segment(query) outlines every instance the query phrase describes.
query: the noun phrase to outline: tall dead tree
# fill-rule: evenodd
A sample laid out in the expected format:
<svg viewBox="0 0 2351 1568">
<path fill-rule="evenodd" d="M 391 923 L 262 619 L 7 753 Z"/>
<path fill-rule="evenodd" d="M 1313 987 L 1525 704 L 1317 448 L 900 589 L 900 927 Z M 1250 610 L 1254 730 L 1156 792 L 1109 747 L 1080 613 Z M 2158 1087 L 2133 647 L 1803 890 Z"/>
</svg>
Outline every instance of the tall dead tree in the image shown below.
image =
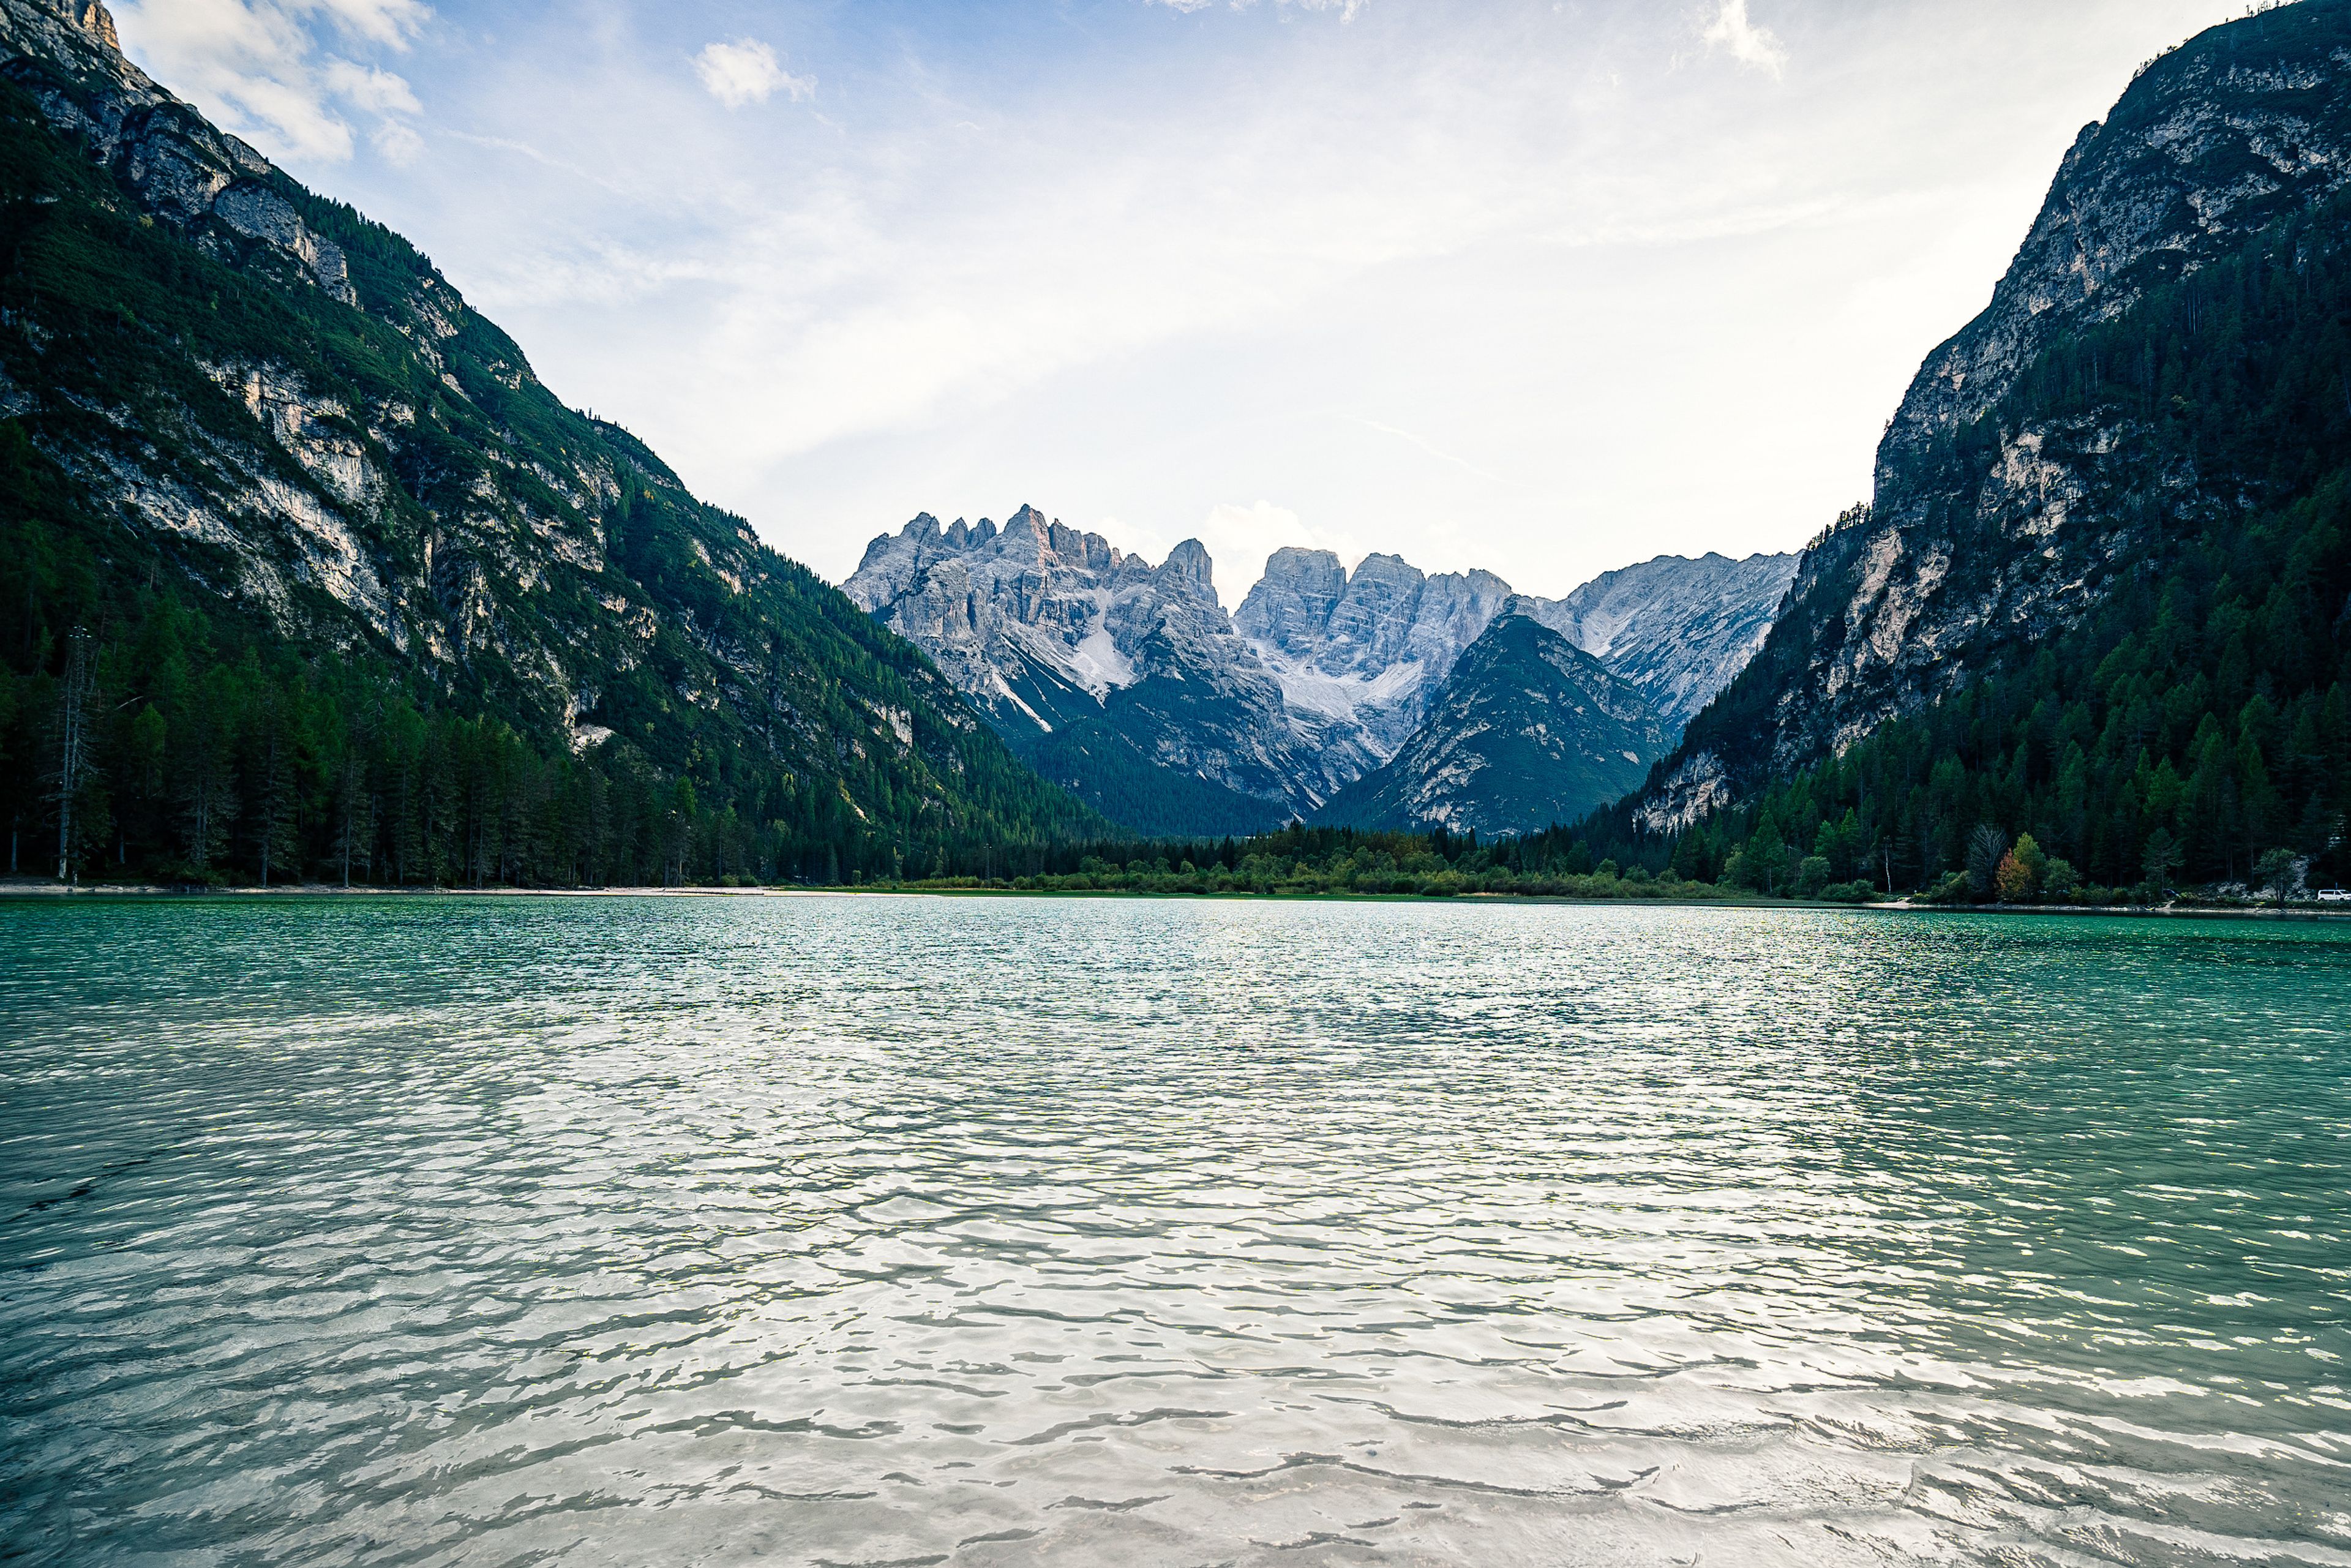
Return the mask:
<svg viewBox="0 0 2351 1568">
<path fill-rule="evenodd" d="M 58 881 L 70 880 L 76 803 L 88 780 L 94 690 L 96 676 L 93 640 L 86 630 L 78 627 L 70 633 L 67 665 L 59 695 L 57 758 L 54 795 L 58 821 Z"/>
</svg>

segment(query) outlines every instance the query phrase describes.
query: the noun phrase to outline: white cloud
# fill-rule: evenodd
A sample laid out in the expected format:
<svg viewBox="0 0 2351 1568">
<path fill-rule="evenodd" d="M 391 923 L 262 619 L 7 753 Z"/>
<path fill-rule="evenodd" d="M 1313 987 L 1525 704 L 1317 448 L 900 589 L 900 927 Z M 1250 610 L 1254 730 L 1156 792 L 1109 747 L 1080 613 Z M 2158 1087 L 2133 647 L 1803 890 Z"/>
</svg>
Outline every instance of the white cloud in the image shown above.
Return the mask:
<svg viewBox="0 0 2351 1568">
<path fill-rule="evenodd" d="M 1787 62 L 1787 51 L 1773 33 L 1750 20 L 1747 0 L 1721 0 L 1719 12 L 1703 36 L 1708 47 L 1725 49 L 1740 65 L 1779 75 Z"/>
<path fill-rule="evenodd" d="M 695 59 L 696 72 L 706 89 L 729 110 L 764 101 L 780 90 L 796 102 L 813 97 L 818 84 L 813 77 L 789 75 L 771 46 L 751 38 L 739 38 L 730 43 L 711 43 Z"/>
<path fill-rule="evenodd" d="M 1302 10 L 1319 12 L 1340 11 L 1343 21 L 1353 22 L 1370 0 L 1277 0 L 1277 5 L 1284 10 L 1293 6 Z M 1154 3 L 1186 14 L 1207 8 L 1216 4 L 1217 0 L 1149 0 Z M 1249 8 L 1257 0 L 1228 0 L 1229 8 L 1237 11 Z"/>
<path fill-rule="evenodd" d="M 287 9 L 301 14 L 323 14 L 346 33 L 397 50 L 404 47 L 432 13 L 421 0 L 284 0 Z"/>
<path fill-rule="evenodd" d="M 1876 434 L 1927 349 L 1980 307 L 2079 124 L 2107 107 L 2133 65 L 2235 0 L 1982 0 L 1965 9 L 1905 0 L 1861 27 L 1798 26 L 1792 2 L 1466 0 L 1310 12 L 1276 4 L 1185 19 L 1134 0 L 1091 9 L 1105 32 L 1062 49 L 1023 30 L 909 27 L 899 7 L 843 7 L 825 47 L 835 125 L 809 113 L 728 112 L 688 65 L 714 35 L 659 0 L 517 0 L 486 58 L 453 27 L 411 66 L 320 28 L 319 52 L 404 72 L 433 110 L 434 148 L 473 136 L 496 156 L 433 158 L 407 176 L 373 153 L 336 188 L 418 232 L 469 296 L 522 340 L 551 385 L 635 428 L 697 488 L 830 577 L 847 571 L 872 534 L 921 510 L 979 517 L 1029 500 L 1155 559 L 1197 533 L 1233 600 L 1280 544 L 1392 550 L 1428 570 L 1486 566 L 1529 592 L 1562 593 L 1592 571 L 1661 552 L 1786 547 L 1865 490 Z M 1836 91 L 1724 93 L 1722 76 L 1788 54 Z"/>
<path fill-rule="evenodd" d="M 339 163 L 353 155 L 356 133 L 347 114 L 374 120 L 371 141 L 394 163 L 411 162 L 423 148 L 422 137 L 400 117 L 421 113 L 421 105 L 406 80 L 380 68 L 319 52 L 321 28 L 350 43 L 403 51 L 434 14 L 421 0 L 125 0 L 117 17 L 126 47 L 146 69 L 221 124 L 278 157 Z"/>
<path fill-rule="evenodd" d="M 405 168 L 416 162 L 425 150 L 425 142 L 420 134 L 406 123 L 388 120 L 379 126 L 371 138 L 380 155 L 397 167 Z"/>
<path fill-rule="evenodd" d="M 358 65 L 345 59 L 329 57 L 319 77 L 326 90 L 358 111 L 381 115 L 420 114 L 423 108 L 407 82 L 402 78 L 376 68 Z"/>
</svg>

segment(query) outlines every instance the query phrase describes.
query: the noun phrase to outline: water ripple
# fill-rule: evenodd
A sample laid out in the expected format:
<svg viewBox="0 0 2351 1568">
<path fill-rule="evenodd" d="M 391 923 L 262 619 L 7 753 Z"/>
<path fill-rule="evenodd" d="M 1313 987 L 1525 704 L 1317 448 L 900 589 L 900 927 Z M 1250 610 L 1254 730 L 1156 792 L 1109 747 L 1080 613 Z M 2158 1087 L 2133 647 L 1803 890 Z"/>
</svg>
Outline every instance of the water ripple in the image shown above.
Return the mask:
<svg viewBox="0 0 2351 1568">
<path fill-rule="evenodd" d="M 2351 936 L 2311 926 L 1648 909 L 815 898 L 782 900 L 440 900 L 0 906 L 0 1554 L 37 1563 L 2351 1563 Z"/>
</svg>

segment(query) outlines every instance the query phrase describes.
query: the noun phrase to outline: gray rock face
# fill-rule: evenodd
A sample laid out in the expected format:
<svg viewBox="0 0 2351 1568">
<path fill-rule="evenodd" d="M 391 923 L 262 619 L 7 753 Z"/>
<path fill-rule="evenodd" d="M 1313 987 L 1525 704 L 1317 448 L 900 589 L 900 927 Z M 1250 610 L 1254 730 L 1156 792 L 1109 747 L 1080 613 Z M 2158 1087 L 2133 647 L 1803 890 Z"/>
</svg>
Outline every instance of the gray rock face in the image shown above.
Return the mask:
<svg viewBox="0 0 2351 1568">
<path fill-rule="evenodd" d="M 1102 729 L 1149 766 L 1173 770 L 1268 804 L 1267 821 L 1315 807 L 1367 765 L 1342 737 L 1291 722 L 1279 685 L 1235 631 L 1214 590 L 1212 560 L 1198 541 L 1185 541 L 1158 567 L 1024 507 L 1000 529 L 990 520 L 942 528 L 928 514 L 872 542 L 843 590 L 861 607 L 930 653 L 942 670 L 1025 755 L 1042 756 L 1041 738 L 1074 727 Z"/>
<path fill-rule="evenodd" d="M 1106 809 L 1115 806 L 1109 785 L 1087 771 L 1139 760 L 1289 811 L 1311 812 L 1389 758 L 1416 733 L 1458 661 L 1514 600 L 1510 585 L 1489 571 L 1428 576 L 1394 555 L 1371 555 L 1351 575 L 1331 552 L 1282 549 L 1229 620 L 1216 599 L 1211 561 L 1197 541 L 1186 541 L 1158 568 L 1025 507 L 1000 529 L 990 520 L 942 527 L 928 514 L 872 542 L 844 590 L 853 601 L 924 649 L 1024 755 Z M 1785 587 L 1792 556 L 1736 561 L 1665 558 L 1596 580 L 1565 601 L 1518 600 L 1519 607 L 1591 651 L 1677 727 L 1750 655 Z M 1108 727 L 1119 746 L 1064 743 Z"/>
<path fill-rule="evenodd" d="M 2053 420 L 2007 402 L 2051 343 L 2126 313 L 2151 289 L 2189 277 L 2243 246 L 2270 225 L 2351 189 L 2351 5 L 2314 0 L 2210 29 L 2155 63 L 2132 83 L 2105 122 L 2087 127 L 2063 161 L 2043 207 L 1987 309 L 1927 358 L 1878 447 L 1874 503 L 1818 538 L 1802 559 L 1784 610 L 1757 658 L 1716 709 L 1692 721 L 1672 773 L 1684 783 L 1644 803 L 1651 826 L 1668 827 L 1703 806 L 1688 786 L 1702 774 L 1709 803 L 1740 799 L 1764 779 L 1831 753 L 1970 684 L 2001 659 L 2077 624 L 2106 600 L 2120 572 L 2151 548 L 2166 518 L 2238 504 L 2251 494 L 2247 477 L 2205 471 L 2159 452 L 2152 433 L 2117 413 Z"/>
<path fill-rule="evenodd" d="M 1354 724 L 1384 759 L 1418 726 L 1432 696 L 1514 595 L 1510 585 L 1489 571 L 1426 577 L 1393 556 L 1369 556 L 1350 580 L 1331 553 L 1291 549 L 1277 552 L 1234 621 L 1282 685 L 1291 706 Z M 1697 560 L 1668 556 L 1603 575 L 1557 601 L 1520 595 L 1520 606 L 1637 687 L 1676 732 L 1736 675 L 1760 648 L 1795 569 L 1793 555 L 1757 555 L 1738 562 L 1712 554 Z"/>
<path fill-rule="evenodd" d="M 96 156 L 136 189 L 153 214 L 180 227 L 212 249 L 235 248 L 239 240 L 259 241 L 287 256 L 294 274 L 344 304 L 356 304 L 341 249 L 308 229 L 288 202 L 266 183 L 276 171 L 252 147 L 220 131 L 155 83 L 120 54 L 112 16 L 95 0 L 12 0 L 0 9 L 0 73 L 33 95 L 51 121 L 79 135 Z"/>
<path fill-rule="evenodd" d="M 1265 573 L 1234 616 L 1235 624 L 1279 681 L 1290 708 L 1326 727 L 1360 733 L 1360 745 L 1374 760 L 1385 760 L 1418 724 L 1426 701 L 1511 595 L 1510 585 L 1488 571 L 1427 576 L 1394 555 L 1374 554 L 1348 575 L 1332 552 L 1284 549 L 1269 559 Z"/>
<path fill-rule="evenodd" d="M 1335 553 L 1284 546 L 1269 559 L 1263 575 L 1236 614 L 1236 627 L 1251 639 L 1282 655 L 1309 657 L 1322 640 L 1332 614 L 1347 587 L 1348 575 Z"/>
<path fill-rule="evenodd" d="M 2124 315 L 2149 288 L 2193 273 L 2280 218 L 2345 188 L 2351 173 L 2351 30 L 2340 5 L 2323 2 L 2213 28 L 2156 62 L 2133 82 L 2105 122 L 2086 125 L 2060 165 L 2048 197 L 1988 308 L 1926 359 L 1880 446 L 1877 473 L 1881 491 L 1937 439 L 1993 409 L 2043 348 L 2061 332 Z"/>
<path fill-rule="evenodd" d="M 1738 561 L 1711 553 L 1699 559 L 1664 557 L 1602 575 L 1556 601 L 1537 602 L 1532 613 L 1642 691 L 1676 734 L 1746 666 L 1761 646 L 1796 570 L 1793 554 L 1754 555 Z"/>
<path fill-rule="evenodd" d="M 1433 826 L 1492 834 L 1520 834 L 1576 820 L 1633 789 L 1667 743 L 1667 727 L 1640 692 L 1537 617 L 1538 601 L 1515 598 L 1460 657 L 1421 725 L 1389 761 L 1337 797 L 1321 813 L 1324 822 L 1373 829 L 1415 829 Z"/>
<path fill-rule="evenodd" d="M 1140 678 L 1128 653 L 1107 632 L 1108 612 L 1122 595 L 1131 598 L 1150 590 L 1154 575 L 1148 564 L 1117 550 L 1100 536 L 1078 533 L 1024 506 L 1001 529 L 987 518 L 974 528 L 960 519 L 945 529 L 926 513 L 897 533 L 872 540 L 858 570 L 842 586 L 852 601 L 926 650 L 952 681 L 996 717 L 1019 717 L 1050 731 L 1061 709 L 1058 690 L 1035 702 L 1040 678 L 1095 699 Z"/>
</svg>

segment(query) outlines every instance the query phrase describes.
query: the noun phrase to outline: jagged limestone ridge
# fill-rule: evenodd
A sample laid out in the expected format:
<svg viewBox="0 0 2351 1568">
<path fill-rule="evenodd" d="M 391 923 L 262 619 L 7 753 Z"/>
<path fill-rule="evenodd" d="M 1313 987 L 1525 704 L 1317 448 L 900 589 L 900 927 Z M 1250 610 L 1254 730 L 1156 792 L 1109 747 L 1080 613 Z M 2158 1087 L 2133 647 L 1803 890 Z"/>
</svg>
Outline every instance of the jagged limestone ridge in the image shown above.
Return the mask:
<svg viewBox="0 0 2351 1568">
<path fill-rule="evenodd" d="M 1213 587 L 1213 562 L 1197 540 L 1184 541 L 1158 567 L 1025 506 L 999 528 L 991 519 L 944 526 L 926 514 L 872 542 L 843 591 L 894 631 L 925 647 L 1018 750 L 1091 799 L 1090 768 L 1110 768 L 1130 786 L 1138 768 L 1155 768 L 1212 785 L 1209 796 L 1185 789 L 1187 810 L 1267 825 L 1316 805 L 1370 764 L 1359 739 L 1343 728 L 1286 712 L 1282 689 L 1236 632 Z M 1091 738 L 1065 745 L 1077 728 Z"/>
</svg>

